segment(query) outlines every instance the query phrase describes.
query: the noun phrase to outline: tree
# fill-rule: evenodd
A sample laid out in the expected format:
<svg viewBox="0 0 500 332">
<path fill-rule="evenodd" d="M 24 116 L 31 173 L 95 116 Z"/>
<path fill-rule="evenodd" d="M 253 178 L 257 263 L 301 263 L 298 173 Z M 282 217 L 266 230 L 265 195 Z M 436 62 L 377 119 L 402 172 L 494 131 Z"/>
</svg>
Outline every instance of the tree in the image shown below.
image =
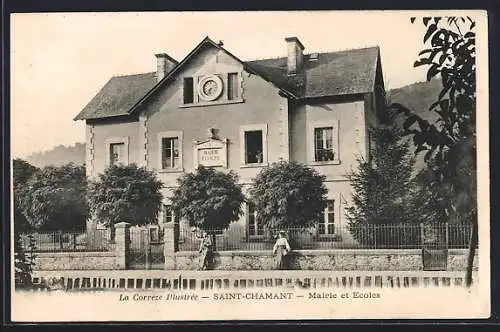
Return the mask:
<svg viewBox="0 0 500 332">
<path fill-rule="evenodd" d="M 88 210 L 85 199 L 86 187 L 87 184 L 84 167 L 71 164 L 58 167 L 48 166 L 34 173 L 19 191 L 19 198 L 21 208 L 31 227 L 42 230 L 82 230 L 85 226 Z"/>
<path fill-rule="evenodd" d="M 14 248 L 15 288 L 29 288 L 33 286 L 31 277 L 36 258 L 33 252 L 35 248 L 35 241 L 32 234 L 28 234 L 27 238 L 27 242 L 22 239 L 20 232 L 14 232 Z"/>
<path fill-rule="evenodd" d="M 19 193 L 28 180 L 38 169 L 38 168 L 21 159 L 17 158 L 13 160 L 13 188 L 14 222 L 14 232 L 23 232 L 29 229 L 29 224 L 27 220 L 22 211 L 19 200 Z"/>
<path fill-rule="evenodd" d="M 114 224 L 121 222 L 125 222 L 135 225 L 141 225 L 157 223 L 159 213 L 161 209 L 162 199 L 161 189 L 163 188 L 163 183 L 156 177 L 155 173 L 144 167 L 139 167 L 134 164 L 117 166 L 113 165 L 107 168 L 103 173 L 99 175 L 97 180 L 90 182 L 88 192 L 88 202 L 93 218 L 114 229 Z"/>
<path fill-rule="evenodd" d="M 227 228 L 231 222 L 238 220 L 241 214 L 241 206 L 244 201 L 244 197 L 241 187 L 238 183 L 238 176 L 233 172 L 226 173 L 217 171 L 213 168 L 207 168 L 200 165 L 194 173 L 187 173 L 182 175 L 178 180 L 179 185 L 174 191 L 171 199 L 172 207 L 180 217 L 188 220 L 190 226 L 194 226 L 210 232 Z"/>
<path fill-rule="evenodd" d="M 250 189 L 251 200 L 255 205 L 255 210 L 261 222 L 268 228 L 305 227 L 312 226 L 318 222 L 323 216 L 324 210 L 326 207 L 326 198 L 327 190 L 324 184 L 325 176 L 321 175 L 315 170 L 304 165 L 293 162 L 281 161 L 261 170 L 254 180 Z"/>
<path fill-rule="evenodd" d="M 347 208 L 348 228 L 356 240 L 363 244 L 370 245 L 378 244 L 387 246 L 396 245 L 402 240 L 409 244 L 419 243 L 419 228 L 409 227 L 396 228 L 399 225 L 418 222 L 419 211 L 413 203 L 412 198 L 415 188 L 412 174 L 415 161 L 409 150 L 409 144 L 402 136 L 402 131 L 395 125 L 390 125 L 382 121 L 380 125 L 369 129 L 373 147 L 370 152 L 371 157 L 367 160 L 358 158 L 358 168 L 349 172 L 347 176 L 354 190 L 353 195 L 353 204 Z"/>
<path fill-rule="evenodd" d="M 472 282 L 472 265 L 478 240 L 477 231 L 476 166 L 476 133 L 475 126 L 476 98 L 475 23 L 470 17 L 427 17 L 422 19 L 426 30 L 423 41 L 426 48 L 419 53 L 419 58 L 413 66 L 428 66 L 427 81 L 436 76 L 441 78 L 442 88 L 437 101 L 430 106 L 429 110 L 436 113 L 438 120 L 434 123 L 430 123 L 400 104 L 391 105 L 392 109 L 406 116 L 404 127 L 406 134 L 411 135 L 417 148 L 416 153 L 425 151 L 425 159 L 435 176 L 431 177 L 424 189 L 439 195 L 434 189 L 447 187 L 447 199 L 438 206 L 439 212 L 446 220 L 461 219 L 471 221 L 472 227 L 466 276 L 466 285 L 470 286 Z M 412 24 L 416 18 L 411 18 Z"/>
<path fill-rule="evenodd" d="M 31 177 L 38 169 L 22 159 L 13 159 L 13 194 L 14 216 L 14 256 L 15 278 L 15 288 L 28 288 L 32 286 L 32 281 L 31 276 L 35 258 L 32 252 L 35 244 L 33 236 L 29 234 L 27 238 L 28 242 L 23 242 L 23 240 L 20 233 L 26 231 L 30 228 L 27 220 L 23 213 L 20 203 L 20 191 Z"/>
</svg>

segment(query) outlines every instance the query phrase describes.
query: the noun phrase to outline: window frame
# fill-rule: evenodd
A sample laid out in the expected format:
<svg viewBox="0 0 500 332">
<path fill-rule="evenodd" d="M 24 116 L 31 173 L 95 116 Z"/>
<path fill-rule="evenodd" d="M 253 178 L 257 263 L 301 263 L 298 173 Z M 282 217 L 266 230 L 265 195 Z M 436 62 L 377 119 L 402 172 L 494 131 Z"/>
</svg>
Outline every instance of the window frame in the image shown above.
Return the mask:
<svg viewBox="0 0 500 332">
<path fill-rule="evenodd" d="M 255 210 L 255 206 L 252 202 L 247 202 L 246 204 L 246 208 L 245 212 L 246 216 L 246 226 L 248 238 L 250 240 L 255 240 L 264 239 L 266 235 L 265 227 L 263 225 L 262 228 L 262 234 L 258 234 L 259 225 L 259 221 L 257 217 L 257 214 Z M 254 219 L 255 225 L 253 228 L 254 234 L 251 234 L 250 217 L 253 215 Z M 251 213 L 250 215 L 250 208 L 253 204 L 254 210 L 252 215 Z"/>
<path fill-rule="evenodd" d="M 178 215 L 173 209 L 171 204 L 163 204 L 163 216 L 162 221 L 164 224 L 169 223 L 179 223 L 179 220 Z M 170 221 L 166 221 L 167 215 L 167 209 L 170 209 L 170 217 L 173 219 Z"/>
<path fill-rule="evenodd" d="M 331 198 L 327 198 L 327 205 L 323 212 L 323 217 L 321 221 L 319 222 L 317 232 L 317 236 L 320 238 L 324 238 L 335 237 L 338 235 L 336 231 L 336 216 L 337 218 L 336 209 L 336 199 Z M 319 231 L 319 224 L 324 224 L 325 233 Z M 328 225 L 331 225 L 329 224 L 333 224 L 333 233 L 328 232 Z M 328 218 L 330 214 L 333 214 L 333 222 L 330 223 Z M 328 202 L 332 201 L 332 210 L 328 209 Z"/>
<path fill-rule="evenodd" d="M 115 144 L 124 144 L 123 151 L 123 161 L 118 163 L 118 165 L 122 164 L 123 165 L 128 165 L 130 161 L 129 160 L 129 139 L 128 135 L 123 137 L 110 137 L 106 139 L 105 146 L 106 146 L 105 153 L 105 166 L 107 167 L 111 166 L 111 156 L 110 154 L 111 146 Z"/>
<path fill-rule="evenodd" d="M 334 160 L 335 160 L 335 153 L 333 145 L 334 140 L 333 138 L 333 134 L 334 128 L 329 126 L 330 127 L 318 127 L 314 128 L 314 154 L 315 162 L 330 162 Z M 317 155 L 320 150 L 323 151 L 330 151 L 330 149 L 332 154 L 333 154 L 333 158 L 329 160 L 317 160 Z M 331 148 L 327 150 L 328 141 L 327 136 L 327 132 L 331 130 L 331 143 L 330 141 Z M 317 136 L 318 131 L 321 135 L 321 140 L 322 144 L 321 149 L 316 145 L 318 141 Z"/>
<path fill-rule="evenodd" d="M 320 121 L 308 123 L 307 138 L 307 158 L 308 164 L 313 165 L 337 165 L 341 163 L 340 159 L 339 138 L 339 120 L 332 120 L 328 121 Z M 334 153 L 334 157 L 333 160 L 325 161 L 316 161 L 316 144 L 315 135 L 316 129 L 320 129 L 322 128 L 332 128 L 332 149 Z"/>
<path fill-rule="evenodd" d="M 126 145 L 122 142 L 118 143 L 110 143 L 109 146 L 109 161 L 108 161 L 110 165 L 118 165 L 123 157 L 125 146 Z M 122 150 L 118 157 L 119 157 L 116 164 L 115 163 L 113 155 L 115 154 L 114 147 L 120 147 Z"/>
<path fill-rule="evenodd" d="M 240 73 L 236 72 L 228 72 L 227 74 L 226 87 L 225 85 L 226 94 L 226 98 L 228 101 L 232 101 L 239 100 L 241 97 L 240 92 L 241 94 L 241 84 Z M 235 91 L 236 96 L 234 98 L 230 98 L 230 86 L 234 83 L 233 89 L 232 91 Z M 229 78 L 234 75 L 236 77 L 235 78 L 234 82 Z"/>
<path fill-rule="evenodd" d="M 183 131 L 165 131 L 158 134 L 158 150 L 157 148 L 158 154 L 158 161 L 157 168 L 160 173 L 179 172 L 183 171 Z M 163 168 L 163 139 L 169 139 L 176 138 L 178 139 L 179 159 L 179 165 L 175 167 L 169 168 Z"/>
<path fill-rule="evenodd" d="M 262 167 L 268 165 L 268 124 L 254 124 L 252 125 L 243 125 L 239 127 L 240 135 L 240 167 L 244 168 L 253 167 Z M 254 131 L 262 131 L 262 163 L 247 163 L 246 160 L 246 132 L 251 132 Z"/>
<path fill-rule="evenodd" d="M 182 104 L 187 105 L 194 104 L 196 103 L 195 92 L 196 92 L 195 77 L 191 76 L 187 76 L 182 78 Z M 190 78 L 192 86 L 191 87 L 192 97 L 191 95 L 192 102 L 190 103 L 186 103 L 186 97 L 185 93 L 186 87 L 186 80 Z"/>
</svg>

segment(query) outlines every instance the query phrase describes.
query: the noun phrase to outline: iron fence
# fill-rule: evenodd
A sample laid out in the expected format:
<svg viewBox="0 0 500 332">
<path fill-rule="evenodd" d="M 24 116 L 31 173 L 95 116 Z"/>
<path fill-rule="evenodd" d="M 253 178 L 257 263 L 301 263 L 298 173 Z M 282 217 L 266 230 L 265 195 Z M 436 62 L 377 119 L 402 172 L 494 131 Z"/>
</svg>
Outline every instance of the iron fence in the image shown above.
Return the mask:
<svg viewBox="0 0 500 332">
<path fill-rule="evenodd" d="M 321 232 L 318 227 L 304 228 L 291 228 L 283 229 L 292 249 L 421 249 L 425 247 L 429 248 L 468 248 L 471 229 L 470 224 L 449 224 L 445 223 L 429 224 L 403 224 L 359 225 L 355 226 L 349 225 L 330 229 L 330 233 Z M 206 229 L 207 233 L 213 235 L 214 249 L 218 251 L 245 250 L 245 251 L 272 250 L 279 229 L 264 229 L 258 232 L 251 232 L 245 227 L 232 225 L 227 229 Z M 188 228 L 179 228 L 178 245 L 179 251 L 198 251 L 202 237 L 199 230 L 192 230 Z"/>
<path fill-rule="evenodd" d="M 291 228 L 283 229 L 290 244 L 293 249 L 401 249 L 444 248 L 468 248 L 471 229 L 470 224 L 454 224 L 440 223 L 438 224 L 404 224 L 343 226 L 328 229 L 326 235 L 323 228 Z M 21 239 L 24 246 L 35 252 L 107 251 L 113 249 L 114 243 L 110 229 L 99 229 L 86 232 L 37 232 L 21 234 Z M 164 238 L 161 228 L 138 229 L 130 228 L 130 252 L 137 264 L 162 264 L 164 243 L 171 245 L 173 241 L 177 241 L 177 247 L 179 251 L 198 251 L 202 238 L 200 232 L 181 227 L 174 238 Z M 271 250 L 276 240 L 278 229 L 260 229 L 251 231 L 246 227 L 234 224 L 227 229 L 208 229 L 207 232 L 213 236 L 214 247 L 215 251 L 228 251 L 241 250 L 248 251 Z"/>
<path fill-rule="evenodd" d="M 34 252 L 58 252 L 81 251 L 106 251 L 110 250 L 113 244 L 113 243 L 109 229 L 100 229 L 87 232 L 83 231 L 77 232 L 69 232 L 65 231 L 55 232 L 39 232 L 23 233 L 20 235 L 23 246 Z"/>
<path fill-rule="evenodd" d="M 141 227 L 132 227 L 130 230 L 130 239 L 128 263 L 130 269 L 163 269 L 165 260 L 164 257 L 164 232 L 158 227 L 145 228 Z"/>
</svg>

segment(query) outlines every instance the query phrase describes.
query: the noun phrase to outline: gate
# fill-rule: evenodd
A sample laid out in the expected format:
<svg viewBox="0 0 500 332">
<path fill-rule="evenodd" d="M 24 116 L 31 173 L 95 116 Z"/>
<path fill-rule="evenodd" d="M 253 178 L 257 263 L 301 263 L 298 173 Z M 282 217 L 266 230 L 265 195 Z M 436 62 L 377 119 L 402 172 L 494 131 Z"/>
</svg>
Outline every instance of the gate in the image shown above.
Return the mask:
<svg viewBox="0 0 500 332">
<path fill-rule="evenodd" d="M 422 238 L 422 254 L 423 270 L 428 271 L 443 271 L 447 270 L 448 252 L 448 226 L 445 222 L 441 224 L 421 224 Z"/>
<path fill-rule="evenodd" d="M 164 269 L 164 242 L 162 230 L 157 227 L 152 227 L 148 228 L 138 228 L 130 230 L 130 242 L 128 263 L 129 269 Z"/>
</svg>

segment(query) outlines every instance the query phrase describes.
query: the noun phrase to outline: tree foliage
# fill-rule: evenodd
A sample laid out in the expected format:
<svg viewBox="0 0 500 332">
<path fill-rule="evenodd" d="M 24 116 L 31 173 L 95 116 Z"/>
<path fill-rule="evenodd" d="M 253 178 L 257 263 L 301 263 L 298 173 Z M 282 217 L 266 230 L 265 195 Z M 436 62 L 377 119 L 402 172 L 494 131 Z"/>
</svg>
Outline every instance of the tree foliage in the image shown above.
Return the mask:
<svg viewBox="0 0 500 332">
<path fill-rule="evenodd" d="M 233 172 L 225 173 L 200 165 L 194 173 L 187 173 L 181 176 L 178 180 L 179 185 L 174 191 L 171 199 L 172 207 L 180 217 L 185 218 L 191 225 L 208 231 L 213 230 L 218 230 L 227 228 L 231 222 L 238 220 L 241 214 L 241 206 L 244 201 L 244 197 L 241 187 L 238 183 L 238 176 Z"/>
<path fill-rule="evenodd" d="M 323 216 L 324 210 L 326 207 L 326 198 L 327 190 L 324 184 L 325 176 L 321 175 L 315 170 L 304 165 L 293 162 L 281 161 L 261 170 L 256 177 L 250 189 L 251 200 L 255 205 L 255 210 L 259 220 L 268 228 L 305 227 L 315 225 Z"/>
<path fill-rule="evenodd" d="M 409 144 L 402 136 L 402 132 L 395 126 L 390 126 L 383 124 L 378 127 L 370 128 L 370 134 L 373 146 L 370 160 L 358 159 L 358 168 L 346 174 L 353 189 L 353 203 L 347 208 L 348 228 L 356 240 L 363 244 L 371 245 L 375 244 L 384 245 L 394 244 L 403 239 L 409 244 L 419 242 L 418 228 L 398 228 L 393 226 L 409 223 L 419 222 L 419 208 L 414 203 L 412 198 L 415 188 L 412 174 L 415 161 L 409 150 Z M 379 226 L 391 227 L 389 231 Z"/>
<path fill-rule="evenodd" d="M 31 177 L 38 169 L 22 159 L 13 159 L 13 194 L 14 216 L 14 267 L 15 271 L 14 275 L 16 288 L 30 288 L 32 285 L 32 281 L 31 276 L 34 264 L 34 256 L 31 251 L 35 246 L 34 238 L 30 235 L 28 235 L 28 243 L 25 245 L 22 240 L 20 233 L 29 230 L 29 224 L 23 213 L 20 203 L 20 191 Z"/>
<path fill-rule="evenodd" d="M 371 153 L 371 160 L 358 159 L 358 168 L 349 172 L 347 176 L 354 190 L 353 197 L 353 205 L 348 208 L 348 220 L 352 223 L 385 224 L 410 222 L 414 221 L 415 214 L 412 210 L 411 197 L 414 187 L 412 172 L 413 172 L 414 158 L 410 153 L 408 143 L 402 139 L 400 129 L 384 126 L 377 128 L 369 128 L 374 146 Z"/>
<path fill-rule="evenodd" d="M 112 226 L 116 223 L 125 222 L 135 225 L 141 225 L 157 223 L 160 209 L 161 211 L 162 197 L 161 190 L 164 184 L 157 178 L 155 173 L 144 167 L 139 167 L 134 164 L 117 166 L 113 165 L 107 168 L 103 173 L 99 175 L 97 180 L 90 183 L 88 193 L 88 202 L 93 218 L 108 226 Z"/>
<path fill-rule="evenodd" d="M 390 107 L 406 117 L 404 124 L 405 134 L 410 135 L 417 149 L 416 153 L 425 152 L 425 159 L 428 163 L 428 169 L 419 177 L 423 190 L 432 191 L 437 195 L 441 195 L 444 187 L 448 191 L 445 198 L 438 204 L 440 220 L 468 219 L 472 222 L 476 217 L 476 145 L 475 112 L 476 98 L 475 23 L 471 18 L 454 17 L 442 18 L 423 18 L 426 31 L 423 41 L 427 47 L 419 53 L 419 60 L 415 61 L 415 66 L 428 66 L 427 80 L 439 75 L 442 82 L 442 88 L 437 101 L 430 106 L 429 111 L 437 113 L 438 119 L 435 123 L 430 123 L 400 104 L 394 104 Z"/>
<path fill-rule="evenodd" d="M 13 159 L 13 194 L 14 216 L 14 222 L 15 232 L 23 232 L 28 230 L 30 226 L 26 218 L 23 213 L 20 203 L 20 191 L 31 177 L 38 169 L 38 168 L 21 159 Z"/>
<path fill-rule="evenodd" d="M 32 274 L 35 263 L 36 258 L 33 252 L 35 248 L 35 241 L 33 235 L 29 234 L 27 237 L 28 242 L 27 243 L 23 241 L 19 232 L 14 232 L 14 269 L 15 287 L 27 289 L 33 287 L 32 280 Z"/>
<path fill-rule="evenodd" d="M 19 191 L 19 199 L 21 208 L 29 223 L 33 228 L 43 230 L 76 230 L 84 228 L 88 212 L 85 196 L 87 184 L 84 167 L 71 164 L 58 167 L 48 166 L 34 173 Z"/>
<path fill-rule="evenodd" d="M 34 173 L 39 169 L 26 161 L 18 158 L 13 160 L 13 184 L 14 188 L 20 187 L 25 184 L 32 175 Z"/>
<path fill-rule="evenodd" d="M 476 138 L 476 73 L 475 22 L 469 17 L 426 17 L 421 21 L 427 29 L 423 38 L 424 48 L 419 54 L 419 58 L 413 66 L 427 66 L 427 80 L 439 75 L 442 82 L 442 88 L 437 101 L 430 106 L 429 111 L 437 113 L 438 119 L 435 123 L 430 123 L 400 104 L 391 105 L 393 109 L 407 117 L 404 126 L 407 134 L 412 136 L 418 152 L 425 151 L 425 158 L 429 167 L 427 174 L 423 174 L 422 189 L 432 193 L 426 201 L 424 196 L 424 204 L 432 204 L 431 197 L 442 197 L 437 206 L 439 221 L 469 220 L 472 224 L 466 279 L 466 284 L 470 287 L 472 280 L 472 265 L 478 240 L 477 233 Z"/>
</svg>

